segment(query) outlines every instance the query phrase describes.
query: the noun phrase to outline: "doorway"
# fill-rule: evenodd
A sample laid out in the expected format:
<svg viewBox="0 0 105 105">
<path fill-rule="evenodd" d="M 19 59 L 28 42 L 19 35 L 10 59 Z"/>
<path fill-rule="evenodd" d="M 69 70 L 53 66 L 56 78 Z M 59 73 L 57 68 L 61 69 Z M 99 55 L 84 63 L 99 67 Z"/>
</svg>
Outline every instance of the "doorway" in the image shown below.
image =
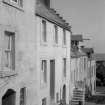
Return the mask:
<svg viewBox="0 0 105 105">
<path fill-rule="evenodd" d="M 16 97 L 16 92 L 14 90 L 10 89 L 9 88 L 2 98 L 2 105 L 15 105 Z"/>
<path fill-rule="evenodd" d="M 63 86 L 62 98 L 65 103 L 66 101 L 66 85 Z"/>
<path fill-rule="evenodd" d="M 55 96 L 55 60 L 50 60 L 50 96 L 51 100 L 54 100 Z"/>
</svg>

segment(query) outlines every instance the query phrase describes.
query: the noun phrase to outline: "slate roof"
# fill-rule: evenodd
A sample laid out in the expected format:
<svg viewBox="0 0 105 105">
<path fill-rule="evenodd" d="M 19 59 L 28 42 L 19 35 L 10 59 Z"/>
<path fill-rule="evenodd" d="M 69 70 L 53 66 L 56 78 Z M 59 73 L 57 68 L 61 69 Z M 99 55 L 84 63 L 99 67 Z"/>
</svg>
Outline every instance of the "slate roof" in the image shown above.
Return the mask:
<svg viewBox="0 0 105 105">
<path fill-rule="evenodd" d="M 82 48 L 81 50 L 85 53 L 94 53 L 94 52 L 93 48 Z"/>
<path fill-rule="evenodd" d="M 69 24 L 58 14 L 55 10 L 45 6 L 44 3 L 43 3 L 39 0 L 37 0 L 36 9 L 36 15 L 46 19 L 51 22 L 60 26 L 61 27 L 62 27 L 70 31 L 71 31 L 71 26 L 69 26 Z"/>
<path fill-rule="evenodd" d="M 74 41 L 81 41 L 82 43 L 83 39 L 82 35 L 71 35 L 71 40 Z"/>
</svg>

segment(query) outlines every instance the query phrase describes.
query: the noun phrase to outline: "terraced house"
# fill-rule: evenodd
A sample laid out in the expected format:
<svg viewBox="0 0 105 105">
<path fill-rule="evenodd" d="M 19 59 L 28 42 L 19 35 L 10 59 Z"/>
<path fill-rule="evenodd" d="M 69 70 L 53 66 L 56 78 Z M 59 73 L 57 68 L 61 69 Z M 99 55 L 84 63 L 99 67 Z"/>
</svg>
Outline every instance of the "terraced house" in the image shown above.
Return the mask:
<svg viewBox="0 0 105 105">
<path fill-rule="evenodd" d="M 82 51 L 86 54 L 88 58 L 87 62 L 88 68 L 86 72 L 87 72 L 86 75 L 87 73 L 86 78 L 86 90 L 89 90 L 85 92 L 87 93 L 86 94 L 92 95 L 95 94 L 96 90 L 96 61 L 94 53 L 94 49 L 92 48 L 88 48 L 84 47 L 83 49 L 82 47 Z"/>
<path fill-rule="evenodd" d="M 36 105 L 37 103 L 37 81 L 36 62 L 36 28 L 35 10 L 36 0 L 0 0 L 0 105 Z"/>
<path fill-rule="evenodd" d="M 79 104 L 79 102 L 82 102 L 84 105 L 85 89 L 86 74 L 87 68 L 87 58 L 86 54 L 82 51 L 80 46 L 80 42 L 83 42 L 83 36 L 81 35 L 72 35 L 71 38 L 71 70 L 70 68 L 71 73 L 70 71 L 71 77 L 70 75 L 71 79 L 71 84 L 70 82 L 71 86 L 70 84 L 71 88 L 70 86 L 71 103 L 74 104 L 72 105 Z"/>
<path fill-rule="evenodd" d="M 69 24 L 52 9 L 50 9 L 50 1 L 48 0 L 35 0 L 0 0 L 0 105 L 47 105 L 55 103 L 57 103 L 61 100 L 62 100 L 67 103 L 69 103 L 69 91 L 70 71 L 70 38 L 71 32 Z"/>
<path fill-rule="evenodd" d="M 37 67 L 38 79 L 37 77 L 38 83 L 38 105 L 48 105 L 52 104 L 59 103 L 60 100 L 62 100 L 68 104 L 69 104 L 69 90 L 70 72 L 70 52 L 71 32 L 69 24 L 61 17 L 60 16 L 55 10 L 50 8 L 50 0 L 48 0 L 46 3 L 46 0 L 39 0 L 37 1 L 36 10 L 36 16 L 37 34 Z"/>
</svg>

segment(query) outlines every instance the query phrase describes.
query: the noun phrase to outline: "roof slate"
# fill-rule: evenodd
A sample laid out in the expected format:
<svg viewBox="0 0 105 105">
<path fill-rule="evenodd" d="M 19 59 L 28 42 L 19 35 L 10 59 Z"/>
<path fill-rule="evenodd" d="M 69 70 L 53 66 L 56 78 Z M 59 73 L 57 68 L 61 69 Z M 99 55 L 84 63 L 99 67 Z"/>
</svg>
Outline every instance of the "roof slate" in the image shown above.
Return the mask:
<svg viewBox="0 0 105 105">
<path fill-rule="evenodd" d="M 61 17 L 60 16 L 60 15 L 56 13 L 57 12 L 53 9 L 47 7 L 39 0 L 37 0 L 36 11 L 36 15 L 37 15 L 46 19 L 49 21 L 50 21 L 60 26 L 61 27 L 62 27 L 70 31 L 71 31 L 71 25 L 70 27 L 68 23 L 66 23 L 66 21 Z"/>
</svg>

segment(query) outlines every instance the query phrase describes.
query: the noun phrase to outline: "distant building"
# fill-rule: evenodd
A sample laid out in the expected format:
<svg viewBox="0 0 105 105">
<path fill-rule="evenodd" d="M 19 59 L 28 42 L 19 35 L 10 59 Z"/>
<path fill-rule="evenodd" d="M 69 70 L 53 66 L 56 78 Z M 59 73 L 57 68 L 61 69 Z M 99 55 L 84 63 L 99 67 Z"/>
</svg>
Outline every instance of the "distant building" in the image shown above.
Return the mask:
<svg viewBox="0 0 105 105">
<path fill-rule="evenodd" d="M 105 73 L 105 54 L 95 54 L 94 57 L 96 61 L 96 87 L 101 87 L 105 86 L 105 81 L 104 83 L 105 79 L 105 75 L 104 77 Z"/>
<path fill-rule="evenodd" d="M 85 79 L 86 79 L 85 77 L 87 69 L 87 64 L 86 60 L 87 62 L 87 57 L 85 53 L 84 54 L 79 46 L 79 42 L 82 42 L 83 40 L 83 39 L 82 35 L 72 35 L 71 38 L 71 74 L 70 72 L 71 76 L 71 86 L 70 91 L 71 89 L 71 93 L 72 97 L 71 95 L 72 99 L 76 99 L 75 98 L 74 94 L 75 89 L 81 90 L 81 92 L 82 94 L 85 88 Z M 80 96 L 80 100 L 84 101 L 84 94 L 81 98 Z M 75 100 L 71 100 L 73 101 Z"/>
<path fill-rule="evenodd" d="M 91 94 L 95 94 L 96 88 L 96 62 L 94 56 L 94 52 L 93 48 L 88 48 L 82 47 L 82 52 L 83 50 L 84 54 L 85 52 L 88 58 L 87 62 L 88 66 L 87 72 L 86 75 L 86 86 L 88 90 L 88 92 L 91 96 Z"/>
</svg>

